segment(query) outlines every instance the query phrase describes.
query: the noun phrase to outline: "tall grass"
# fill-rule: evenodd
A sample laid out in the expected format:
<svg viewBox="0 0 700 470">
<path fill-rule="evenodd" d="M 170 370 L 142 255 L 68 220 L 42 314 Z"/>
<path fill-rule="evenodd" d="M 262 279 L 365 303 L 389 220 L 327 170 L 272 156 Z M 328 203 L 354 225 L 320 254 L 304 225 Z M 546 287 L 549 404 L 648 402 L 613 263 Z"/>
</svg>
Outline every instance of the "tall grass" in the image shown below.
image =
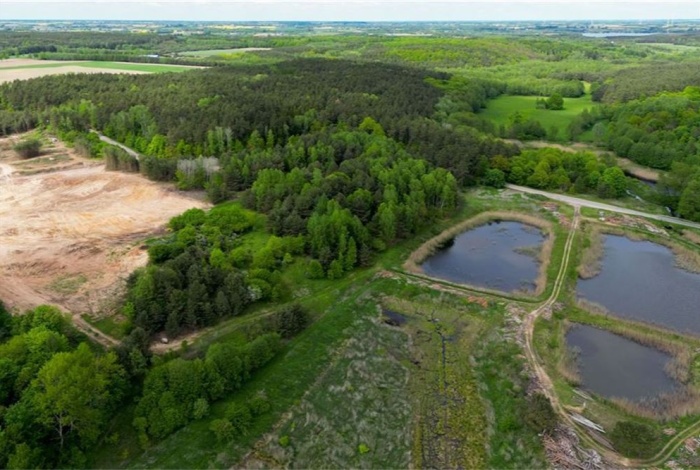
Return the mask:
<svg viewBox="0 0 700 470">
<path fill-rule="evenodd" d="M 481 213 L 447 229 L 424 243 L 412 253 L 403 265 L 404 270 L 412 273 L 421 274 L 423 271 L 420 264 L 437 251 L 446 242 L 464 232 L 495 220 L 509 220 L 519 222 L 539 228 L 547 233 L 547 237 L 544 242 L 538 256 L 540 264 L 536 284 L 535 296 L 541 294 L 546 286 L 547 270 L 551 256 L 554 240 L 553 226 L 552 222 L 530 215 L 507 211 L 490 211 Z"/>
<path fill-rule="evenodd" d="M 622 236 L 634 241 L 649 241 L 669 248 L 673 253 L 676 266 L 681 269 L 694 273 L 700 273 L 700 252 L 690 248 L 670 238 L 647 234 L 619 227 L 594 223 L 585 223 L 583 230 L 587 236 L 587 244 L 584 248 L 577 271 L 578 275 L 581 279 L 591 279 L 600 273 L 602 260 L 604 253 L 603 234 Z M 696 237 L 700 242 L 700 236 L 687 230 L 683 232 L 686 238 Z"/>
<path fill-rule="evenodd" d="M 601 306 L 581 299 L 577 304 L 583 310 L 572 308 L 567 315 L 571 321 L 601 328 L 645 346 L 654 348 L 672 356 L 665 368 L 666 373 L 681 384 L 679 388 L 671 392 L 661 394 L 638 401 L 616 397 L 608 400 L 624 411 L 631 414 L 655 420 L 670 420 L 693 414 L 700 413 L 700 387 L 693 375 L 693 366 L 696 356 L 696 349 L 700 344 L 700 340 L 682 335 L 674 331 L 640 322 L 616 318 Z M 567 362 L 570 358 L 562 357 L 557 365 L 557 369 L 566 380 L 574 384 L 567 374 L 576 372 L 576 366 Z M 572 356 L 572 352 L 562 354 Z"/>
<path fill-rule="evenodd" d="M 596 226 L 587 223 L 583 228 L 585 234 L 584 249 L 581 256 L 581 260 L 577 270 L 578 276 L 582 279 L 589 279 L 598 275 L 601 270 L 601 264 L 604 252 L 603 239 L 600 229 Z"/>
<path fill-rule="evenodd" d="M 688 240 L 693 243 L 697 245 L 700 245 L 700 235 L 696 232 L 686 229 L 687 230 L 683 230 L 683 236 Z"/>
<path fill-rule="evenodd" d="M 566 381 L 572 385 L 577 386 L 581 384 L 581 378 L 578 363 L 578 355 L 580 351 L 566 347 L 565 347 L 560 355 L 556 365 L 557 371 Z M 571 323 L 565 320 L 563 323 L 563 336 L 565 337 L 568 331 L 572 327 Z"/>
<path fill-rule="evenodd" d="M 658 395 L 654 397 L 646 398 L 635 402 L 628 399 L 620 398 L 612 398 L 610 401 L 629 413 L 646 418 L 656 420 L 670 420 L 700 413 L 700 392 L 690 387 L 686 386 L 675 391 Z"/>
</svg>

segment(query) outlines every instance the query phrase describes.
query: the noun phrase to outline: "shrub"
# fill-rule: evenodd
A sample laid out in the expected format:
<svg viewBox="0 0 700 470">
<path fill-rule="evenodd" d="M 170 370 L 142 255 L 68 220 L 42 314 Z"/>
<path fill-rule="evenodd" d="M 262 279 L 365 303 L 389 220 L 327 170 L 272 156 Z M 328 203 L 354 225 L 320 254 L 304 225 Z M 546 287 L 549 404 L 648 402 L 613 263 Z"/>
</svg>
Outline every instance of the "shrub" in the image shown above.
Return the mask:
<svg viewBox="0 0 700 470">
<path fill-rule="evenodd" d="M 234 433 L 234 428 L 231 422 L 225 419 L 216 419 L 211 422 L 209 429 L 215 434 L 217 441 L 221 442 L 229 440 L 233 437 Z"/>
<path fill-rule="evenodd" d="M 209 404 L 206 399 L 200 398 L 195 401 L 193 409 L 193 416 L 195 420 L 201 419 L 207 416 L 209 412 Z"/>
<path fill-rule="evenodd" d="M 249 400 L 248 405 L 251 412 L 253 416 L 258 416 L 263 414 L 270 410 L 271 407 L 270 402 L 266 395 L 263 393 L 259 393 Z"/>
<path fill-rule="evenodd" d="M 232 403 L 226 411 L 226 415 L 232 425 L 239 433 L 244 434 L 246 433 L 252 421 L 252 415 L 248 405 Z"/>
<path fill-rule="evenodd" d="M 18 153 L 21 158 L 32 158 L 40 155 L 42 145 L 40 140 L 36 138 L 27 138 L 14 145 L 13 150 Z"/>
<path fill-rule="evenodd" d="M 528 425 L 534 430 L 539 433 L 550 433 L 555 430 L 557 423 L 557 417 L 548 398 L 541 393 L 536 393 L 528 399 L 528 406 L 525 413 L 525 419 Z"/>
<path fill-rule="evenodd" d="M 648 425 L 629 421 L 621 421 L 616 424 L 611 433 L 610 437 L 614 447 L 620 452 L 626 456 L 636 458 L 644 458 L 653 455 L 655 451 L 660 438 L 658 432 L 652 427 Z"/>
</svg>

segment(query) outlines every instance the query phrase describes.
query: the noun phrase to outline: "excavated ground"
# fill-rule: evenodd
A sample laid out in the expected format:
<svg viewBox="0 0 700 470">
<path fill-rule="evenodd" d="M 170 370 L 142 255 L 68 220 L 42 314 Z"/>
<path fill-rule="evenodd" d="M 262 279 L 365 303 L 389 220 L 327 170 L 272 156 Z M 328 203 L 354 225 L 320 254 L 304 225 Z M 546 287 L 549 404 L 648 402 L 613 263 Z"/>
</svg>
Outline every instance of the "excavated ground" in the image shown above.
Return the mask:
<svg viewBox="0 0 700 470">
<path fill-rule="evenodd" d="M 19 160 L 11 145 L 22 136 L 15 137 L 0 139 L 0 298 L 8 307 L 21 310 L 45 303 L 52 303 L 76 314 L 82 313 L 103 314 L 108 311 L 129 274 L 147 262 L 147 253 L 141 245 L 144 239 L 163 232 L 170 218 L 190 208 L 207 206 L 202 194 L 177 191 L 170 185 L 150 181 L 139 175 L 105 171 L 101 162 L 81 158 L 55 139 L 41 156 L 30 160 Z"/>
</svg>

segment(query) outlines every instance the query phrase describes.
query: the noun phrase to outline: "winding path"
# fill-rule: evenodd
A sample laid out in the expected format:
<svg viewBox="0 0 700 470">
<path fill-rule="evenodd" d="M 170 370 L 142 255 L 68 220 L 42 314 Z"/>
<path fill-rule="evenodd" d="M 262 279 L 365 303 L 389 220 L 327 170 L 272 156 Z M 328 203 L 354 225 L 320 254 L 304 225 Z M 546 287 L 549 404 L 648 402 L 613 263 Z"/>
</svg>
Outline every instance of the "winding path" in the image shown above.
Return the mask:
<svg viewBox="0 0 700 470">
<path fill-rule="evenodd" d="M 131 148 L 108 137 L 95 130 L 90 131 L 97 134 L 100 140 L 111 145 L 119 147 L 132 157 L 138 161 L 140 157 L 140 154 Z"/>
<path fill-rule="evenodd" d="M 580 428 L 559 400 L 553 383 L 546 371 L 533 344 L 534 331 L 536 320 L 554 304 L 560 293 L 569 267 L 573 242 L 580 218 L 580 207 L 591 207 L 629 215 L 636 215 L 696 228 L 700 228 L 699 224 L 676 218 L 650 214 L 586 200 L 532 189 L 509 185 L 509 189 L 528 193 L 541 195 L 570 204 L 574 207 L 574 216 L 569 234 L 567 238 L 560 268 L 550 297 L 542 304 L 527 315 L 524 322 L 525 350 L 526 357 L 551 403 L 553 408 L 562 421 L 574 429 Z M 700 419 L 693 423 L 673 436 L 657 454 L 647 459 L 629 459 L 601 445 L 585 431 L 578 433 L 581 440 L 601 454 L 607 462 L 625 467 L 652 467 L 661 465 L 669 459 L 676 450 L 683 444 L 685 440 L 700 433 Z"/>
</svg>

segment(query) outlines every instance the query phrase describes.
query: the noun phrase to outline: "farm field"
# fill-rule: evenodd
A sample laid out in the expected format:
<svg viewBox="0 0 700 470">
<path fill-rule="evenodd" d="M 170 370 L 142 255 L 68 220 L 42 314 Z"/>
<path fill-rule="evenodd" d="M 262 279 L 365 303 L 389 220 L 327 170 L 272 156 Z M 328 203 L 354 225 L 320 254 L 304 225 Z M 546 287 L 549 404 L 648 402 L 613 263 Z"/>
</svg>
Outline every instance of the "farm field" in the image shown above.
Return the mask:
<svg viewBox="0 0 700 470">
<path fill-rule="evenodd" d="M 35 78 L 47 75 L 57 75 L 71 73 L 119 73 L 138 74 L 151 73 L 180 72 L 197 68 L 193 67 L 174 65 L 151 64 L 90 61 L 47 61 L 31 59 L 9 59 L 0 61 L 0 83 Z"/>
<path fill-rule="evenodd" d="M 521 114 L 524 120 L 533 119 L 539 121 L 545 130 L 549 131 L 553 127 L 557 127 L 559 137 L 563 137 L 570 123 L 585 109 L 589 109 L 596 106 L 591 100 L 591 96 L 587 94 L 580 98 L 564 98 L 564 109 L 556 111 L 536 108 L 536 100 L 540 97 L 532 96 L 514 96 L 504 95 L 489 101 L 486 108 L 478 114 L 482 117 L 490 120 L 497 125 L 508 125 L 512 115 L 517 112 Z"/>
</svg>

